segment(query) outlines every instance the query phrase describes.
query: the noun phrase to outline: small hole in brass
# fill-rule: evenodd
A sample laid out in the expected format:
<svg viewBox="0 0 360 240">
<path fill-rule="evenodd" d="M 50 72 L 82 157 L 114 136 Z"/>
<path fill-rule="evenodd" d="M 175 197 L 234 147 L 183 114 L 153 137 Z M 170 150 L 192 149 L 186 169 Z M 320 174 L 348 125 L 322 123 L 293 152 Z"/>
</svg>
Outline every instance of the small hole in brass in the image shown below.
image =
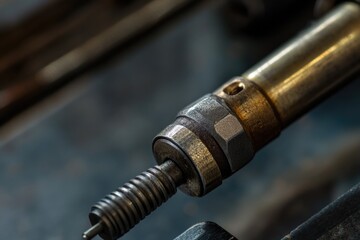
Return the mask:
<svg viewBox="0 0 360 240">
<path fill-rule="evenodd" d="M 235 95 L 242 91 L 244 88 L 243 84 L 239 82 L 234 82 L 232 83 L 223 89 L 224 92 L 229 95 Z"/>
</svg>

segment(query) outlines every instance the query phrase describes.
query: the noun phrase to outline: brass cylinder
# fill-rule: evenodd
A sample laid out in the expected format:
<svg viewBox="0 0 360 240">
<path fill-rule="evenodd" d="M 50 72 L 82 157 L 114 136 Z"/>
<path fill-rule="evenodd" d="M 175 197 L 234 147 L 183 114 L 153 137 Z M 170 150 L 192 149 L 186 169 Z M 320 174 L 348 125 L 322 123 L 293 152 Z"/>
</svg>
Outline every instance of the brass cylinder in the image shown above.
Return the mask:
<svg viewBox="0 0 360 240">
<path fill-rule="evenodd" d="M 255 150 L 259 149 L 279 134 L 281 130 L 312 107 L 320 100 L 345 82 L 349 76 L 360 69 L 360 4 L 347 2 L 341 5 L 311 27 L 289 42 L 239 77 L 231 80 L 215 92 L 217 96 L 221 97 L 237 116 L 251 140 Z"/>
<path fill-rule="evenodd" d="M 360 69 L 360 4 L 347 2 L 339 6 L 316 24 L 304 32 L 299 33 L 297 37 L 243 74 L 244 78 L 256 84 L 268 98 L 278 115 L 283 127 L 288 125 L 311 107 L 319 100 L 330 91 L 336 88 L 343 83 L 348 76 L 356 71 Z"/>
</svg>

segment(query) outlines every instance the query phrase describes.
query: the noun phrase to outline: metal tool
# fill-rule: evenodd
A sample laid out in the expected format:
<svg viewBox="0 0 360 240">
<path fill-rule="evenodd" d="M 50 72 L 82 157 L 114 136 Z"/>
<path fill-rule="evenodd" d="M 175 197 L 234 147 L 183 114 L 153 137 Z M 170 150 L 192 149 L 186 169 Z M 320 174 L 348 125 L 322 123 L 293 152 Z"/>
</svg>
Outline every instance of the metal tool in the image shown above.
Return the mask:
<svg viewBox="0 0 360 240">
<path fill-rule="evenodd" d="M 195 240 L 215 239 L 220 240 L 237 240 L 236 238 L 217 224 L 212 222 L 202 222 L 194 225 L 188 229 L 180 235 L 175 238 L 174 240 L 190 240 L 188 239 Z"/>
<path fill-rule="evenodd" d="M 114 239 L 119 238 L 176 192 L 177 187 L 191 196 L 203 196 L 221 184 L 223 180 L 230 176 L 248 163 L 257 151 L 280 134 L 281 130 L 299 117 L 330 93 L 346 82 L 349 76 L 360 70 L 360 6 L 355 3 L 344 3 L 336 8 L 317 23 L 245 73 L 240 77 L 236 77 L 222 86 L 212 94 L 206 95 L 180 112 L 175 121 L 155 137 L 153 144 L 154 155 L 159 165 L 152 168 L 131 180 L 122 187 L 107 196 L 92 207 L 89 217 L 93 227 L 83 234 L 83 239 L 91 239 L 98 234 L 105 239 Z"/>
<path fill-rule="evenodd" d="M 348 239 L 359 239 L 360 235 L 360 230 L 359 226 L 360 222 L 360 184 L 357 184 L 344 194 L 321 210 L 285 236 L 280 240 L 296 240 L 311 239 L 318 240 L 325 239 L 329 240 Z"/>
</svg>

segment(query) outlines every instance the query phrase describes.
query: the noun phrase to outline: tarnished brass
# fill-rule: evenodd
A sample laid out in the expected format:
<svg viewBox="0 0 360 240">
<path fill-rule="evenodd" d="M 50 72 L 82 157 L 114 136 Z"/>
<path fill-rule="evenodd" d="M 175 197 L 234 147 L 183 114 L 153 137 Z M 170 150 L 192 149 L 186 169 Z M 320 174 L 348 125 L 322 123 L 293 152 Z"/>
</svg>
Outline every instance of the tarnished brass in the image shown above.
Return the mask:
<svg viewBox="0 0 360 240">
<path fill-rule="evenodd" d="M 355 3 L 344 3 L 308 30 L 301 33 L 297 37 L 242 75 L 242 77 L 236 78 L 227 83 L 215 92 L 217 96 L 221 97 L 236 114 L 248 135 L 250 136 L 255 149 L 260 148 L 280 133 L 281 129 L 285 127 L 316 104 L 320 100 L 345 82 L 348 76 L 360 70 L 360 6 Z"/>
<path fill-rule="evenodd" d="M 255 84 L 243 78 L 235 78 L 215 92 L 216 95 L 224 99 L 228 106 L 234 111 L 246 132 L 250 136 L 255 150 L 257 150 L 279 134 L 281 130 L 281 126 L 274 110 L 265 95 L 261 92 Z M 228 87 L 234 88 L 239 85 L 242 90 L 235 94 L 228 94 Z"/>
<path fill-rule="evenodd" d="M 341 5 L 330 13 L 317 24 L 308 30 L 304 32 L 264 60 L 246 72 L 243 77 L 257 84 L 262 90 L 276 110 L 283 127 L 285 127 L 301 115 L 332 90 L 343 84 L 345 79 L 360 68 L 360 9 L 359 4 L 347 2 Z"/>
</svg>

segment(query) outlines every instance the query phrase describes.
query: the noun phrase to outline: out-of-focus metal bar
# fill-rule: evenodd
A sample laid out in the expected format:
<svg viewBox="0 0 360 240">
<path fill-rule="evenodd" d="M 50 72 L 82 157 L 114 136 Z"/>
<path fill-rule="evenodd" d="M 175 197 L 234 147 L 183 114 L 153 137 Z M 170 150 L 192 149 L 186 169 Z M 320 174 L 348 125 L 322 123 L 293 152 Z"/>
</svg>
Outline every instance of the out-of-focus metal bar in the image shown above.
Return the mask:
<svg viewBox="0 0 360 240">
<path fill-rule="evenodd" d="M 174 240 L 186 240 L 190 239 L 195 240 L 204 240 L 208 239 L 227 240 L 236 240 L 236 238 L 217 224 L 212 222 L 202 222 L 194 225 L 188 229 L 180 235 L 175 238 Z"/>
<path fill-rule="evenodd" d="M 113 26 L 106 30 L 101 34 L 91 39 L 81 46 L 68 53 L 62 57 L 53 62 L 48 65 L 39 73 L 39 77 L 44 80 L 50 82 L 60 78 L 92 62 L 101 56 L 133 37 L 140 32 L 150 28 L 177 10 L 194 1 L 192 0 L 174 0 L 170 1 L 166 0 L 153 0 L 140 9 L 117 23 Z"/>
<path fill-rule="evenodd" d="M 242 76 L 256 84 L 267 97 L 273 106 L 283 127 L 289 124 L 308 109 L 330 91 L 344 83 L 343 80 L 351 74 L 359 70 L 360 66 L 360 8 L 359 4 L 349 2 L 341 5 L 318 24 L 312 28 L 304 32 L 300 33 L 298 37 L 252 68 Z"/>
<path fill-rule="evenodd" d="M 347 239 L 360 239 L 360 185 L 359 183 L 346 193 L 330 204 L 299 226 L 281 240 L 304 240 L 308 239 L 321 240 L 328 239 L 326 240 Z"/>
<path fill-rule="evenodd" d="M 125 16 L 109 28 L 88 40 L 83 44 L 71 50 L 59 58 L 49 63 L 32 75 L 26 76 L 27 78 L 15 85 L 0 90 L 0 125 L 7 121 L 16 114 L 35 102 L 44 95 L 49 93 L 65 83 L 70 79 L 87 70 L 105 56 L 126 43 L 150 29 L 192 3 L 201 2 L 193 0 L 152 0 L 145 4 L 141 7 Z"/>
</svg>

